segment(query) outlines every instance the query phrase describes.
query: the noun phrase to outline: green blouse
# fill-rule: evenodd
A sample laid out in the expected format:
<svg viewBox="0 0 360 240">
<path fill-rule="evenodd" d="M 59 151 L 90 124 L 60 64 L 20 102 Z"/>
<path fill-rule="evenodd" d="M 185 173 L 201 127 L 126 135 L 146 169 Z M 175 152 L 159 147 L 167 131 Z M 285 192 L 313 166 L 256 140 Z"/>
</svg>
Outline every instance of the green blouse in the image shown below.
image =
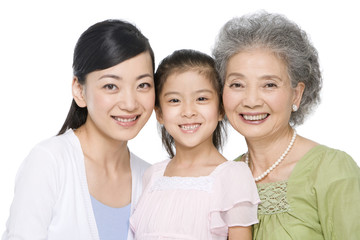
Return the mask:
<svg viewBox="0 0 360 240">
<path fill-rule="evenodd" d="M 258 211 L 258 215 L 259 223 L 253 226 L 253 240 L 286 240 L 290 239 L 309 240 L 345 240 L 360 239 L 360 169 L 354 160 L 344 152 L 326 147 L 327 146 L 319 145 L 312 149 L 299 160 L 294 169 L 288 181 L 269 183 L 261 183 L 257 185 L 261 201 Z"/>
</svg>

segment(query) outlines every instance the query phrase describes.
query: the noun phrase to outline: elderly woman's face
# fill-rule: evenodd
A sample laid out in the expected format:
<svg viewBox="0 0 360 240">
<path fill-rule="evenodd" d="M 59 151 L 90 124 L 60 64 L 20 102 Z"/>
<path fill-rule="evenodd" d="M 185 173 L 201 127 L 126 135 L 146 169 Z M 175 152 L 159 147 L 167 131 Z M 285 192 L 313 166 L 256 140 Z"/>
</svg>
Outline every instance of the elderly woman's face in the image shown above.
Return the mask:
<svg viewBox="0 0 360 240">
<path fill-rule="evenodd" d="M 239 53 L 230 58 L 226 71 L 226 76 L 223 97 L 224 106 L 226 114 L 231 124 L 236 130 L 247 138 L 260 138 L 276 132 L 289 126 L 289 121 L 293 103 L 298 104 L 298 98 L 299 92 L 296 88 L 292 88 L 285 63 L 268 50 L 264 49 L 255 49 L 253 50 Z"/>
</svg>

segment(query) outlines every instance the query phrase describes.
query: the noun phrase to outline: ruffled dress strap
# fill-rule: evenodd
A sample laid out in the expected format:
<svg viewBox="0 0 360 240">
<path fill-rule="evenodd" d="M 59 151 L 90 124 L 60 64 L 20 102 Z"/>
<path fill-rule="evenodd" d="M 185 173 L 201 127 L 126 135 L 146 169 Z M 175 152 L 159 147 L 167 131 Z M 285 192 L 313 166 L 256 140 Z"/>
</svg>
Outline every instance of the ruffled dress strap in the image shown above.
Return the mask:
<svg viewBox="0 0 360 240">
<path fill-rule="evenodd" d="M 150 190 L 154 182 L 158 179 L 163 176 L 166 167 L 170 160 L 169 159 L 157 163 L 153 165 L 146 169 L 143 176 L 143 189 L 142 194 L 138 202 L 134 208 L 134 213 L 130 218 L 130 227 L 134 232 L 136 228 L 136 222 L 138 222 L 138 218 L 141 217 L 141 214 L 137 213 L 136 210 L 141 203 L 142 202 L 143 202 L 146 197 L 147 192 Z"/>
<path fill-rule="evenodd" d="M 143 176 L 143 193 L 147 187 L 147 186 L 151 186 L 153 182 L 163 176 L 164 174 L 165 169 L 170 160 L 171 159 L 168 159 L 155 164 L 148 168 L 145 172 Z"/>
<path fill-rule="evenodd" d="M 215 178 L 212 196 L 212 203 L 210 211 L 210 229 L 212 234 L 223 236 L 228 236 L 228 227 L 241 226 L 249 226 L 258 223 L 257 214 L 257 210 L 260 200 L 255 182 L 249 168 L 245 163 L 241 162 L 227 161 L 214 170 L 214 172 L 210 175 Z"/>
</svg>

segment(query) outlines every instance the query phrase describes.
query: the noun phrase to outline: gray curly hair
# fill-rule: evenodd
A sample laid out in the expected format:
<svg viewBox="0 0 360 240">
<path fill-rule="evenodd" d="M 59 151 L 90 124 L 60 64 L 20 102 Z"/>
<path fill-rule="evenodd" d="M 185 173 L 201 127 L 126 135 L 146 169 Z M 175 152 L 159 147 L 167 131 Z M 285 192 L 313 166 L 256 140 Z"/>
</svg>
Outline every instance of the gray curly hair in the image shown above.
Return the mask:
<svg viewBox="0 0 360 240">
<path fill-rule="evenodd" d="M 292 112 L 289 123 L 293 126 L 299 125 L 303 123 L 305 118 L 320 101 L 320 91 L 322 87 L 322 78 L 318 58 L 317 50 L 314 48 L 307 35 L 298 25 L 279 14 L 272 14 L 264 11 L 232 19 L 223 26 L 219 33 L 212 53 L 216 62 L 216 67 L 220 75 L 223 85 L 226 77 L 226 69 L 229 59 L 234 55 L 240 52 L 257 48 L 265 48 L 270 50 L 286 63 L 292 87 L 296 87 L 299 82 L 303 82 L 306 85 L 298 111 Z"/>
</svg>

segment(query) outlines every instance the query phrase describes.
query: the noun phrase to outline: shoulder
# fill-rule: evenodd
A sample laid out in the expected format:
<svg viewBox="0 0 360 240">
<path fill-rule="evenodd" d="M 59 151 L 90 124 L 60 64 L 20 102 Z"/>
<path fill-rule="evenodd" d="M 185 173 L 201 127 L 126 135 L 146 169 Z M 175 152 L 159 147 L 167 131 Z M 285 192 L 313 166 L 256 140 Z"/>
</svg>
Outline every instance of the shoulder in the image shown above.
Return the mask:
<svg viewBox="0 0 360 240">
<path fill-rule="evenodd" d="M 76 141 L 76 137 L 71 130 L 62 135 L 51 137 L 39 143 L 34 147 L 23 161 L 18 170 L 16 177 L 18 183 L 21 181 L 28 183 L 36 181 L 40 182 L 43 181 L 50 183 L 50 181 L 55 181 L 58 177 L 63 175 L 65 169 L 74 168 L 75 163 L 82 155 L 81 147 L 79 146 L 74 145 L 74 141 Z"/>
<path fill-rule="evenodd" d="M 136 155 L 134 153 L 130 152 L 130 157 L 131 167 L 133 171 L 139 171 L 143 172 L 151 166 L 151 164 L 142 159 Z"/>
<path fill-rule="evenodd" d="M 58 136 L 54 136 L 43 141 L 34 146 L 25 160 L 25 162 L 36 162 L 46 164 L 52 162 L 64 161 L 66 159 L 71 159 L 71 155 L 82 153 L 80 144 L 72 130 L 70 130 L 63 134 Z"/>
<path fill-rule="evenodd" d="M 335 181 L 339 179 L 355 177 L 360 177 L 360 171 L 359 167 L 352 157 L 345 152 L 337 149 L 332 148 L 322 145 L 318 145 L 308 152 L 307 157 L 313 164 L 313 173 L 318 175 L 319 174 L 323 175 L 328 176 L 327 178 L 331 177 Z"/>
<path fill-rule="evenodd" d="M 148 168 L 146 170 L 143 176 L 143 186 L 144 188 L 149 185 L 149 183 L 154 181 L 162 176 L 167 165 L 170 160 L 166 160 L 158 163 L 156 163 Z"/>
<path fill-rule="evenodd" d="M 165 160 L 154 164 L 148 168 L 146 170 L 144 174 L 144 179 L 145 177 L 148 181 L 152 178 L 156 176 L 158 177 L 162 176 L 164 172 L 166 167 L 170 160 Z"/>
<path fill-rule="evenodd" d="M 235 161 L 229 161 L 225 162 L 218 166 L 218 169 L 215 170 L 218 171 L 218 174 L 221 175 L 244 175 L 244 174 L 248 176 L 251 173 L 250 170 L 248 166 L 245 162 L 241 161 L 237 161 L 233 160 Z"/>
<path fill-rule="evenodd" d="M 167 165 L 170 161 L 169 159 L 167 160 L 166 160 L 156 163 L 151 166 L 146 170 L 146 174 L 151 175 L 155 173 L 163 173 Z"/>
<path fill-rule="evenodd" d="M 214 174 L 217 180 L 216 179 L 217 184 L 225 186 L 241 186 L 241 188 L 247 185 L 248 186 L 255 187 L 255 182 L 252 175 L 248 165 L 243 162 L 231 161 L 227 161 L 219 166 L 214 172 Z"/>
<path fill-rule="evenodd" d="M 259 198 L 255 181 L 248 166 L 243 162 L 231 161 L 227 161 L 221 165 L 219 170 L 216 174 L 214 185 L 214 191 L 215 199 L 225 201 L 223 197 L 226 195 L 227 201 L 231 200 L 236 203 L 243 202 L 250 202 L 256 204 L 259 202 Z M 226 205 L 231 205 L 230 203 Z"/>
<path fill-rule="evenodd" d="M 41 149 L 53 155 L 61 155 L 67 152 L 71 151 L 75 149 L 77 150 L 81 149 L 80 143 L 72 130 L 69 130 L 63 134 L 49 138 L 39 143 L 35 146 L 33 150 L 36 149 Z"/>
<path fill-rule="evenodd" d="M 318 145 L 311 150 L 309 156 L 311 158 L 323 167 L 327 167 L 326 166 L 330 167 L 340 165 L 350 166 L 353 167 L 357 166 L 356 162 L 354 161 L 350 155 L 343 151 L 325 146 L 323 145 Z"/>
</svg>

